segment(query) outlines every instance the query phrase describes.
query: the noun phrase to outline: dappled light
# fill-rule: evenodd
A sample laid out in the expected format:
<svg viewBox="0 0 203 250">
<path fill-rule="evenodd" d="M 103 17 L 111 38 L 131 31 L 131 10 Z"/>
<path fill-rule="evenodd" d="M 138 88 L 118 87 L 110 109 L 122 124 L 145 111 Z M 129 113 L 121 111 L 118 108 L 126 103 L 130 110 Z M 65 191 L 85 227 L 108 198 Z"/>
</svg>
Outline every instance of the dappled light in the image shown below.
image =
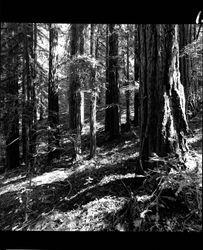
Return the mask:
<svg viewBox="0 0 203 250">
<path fill-rule="evenodd" d="M 202 60 L 202 48 L 203 26 L 198 22 L 194 24 L 146 24 L 62 23 L 17 23 L 2 22 L 0 27 L 1 37 L 0 136 L 0 231 L 108 231 L 159 232 L 202 232 L 202 116 L 203 107 L 202 96 L 203 79 Z"/>
</svg>

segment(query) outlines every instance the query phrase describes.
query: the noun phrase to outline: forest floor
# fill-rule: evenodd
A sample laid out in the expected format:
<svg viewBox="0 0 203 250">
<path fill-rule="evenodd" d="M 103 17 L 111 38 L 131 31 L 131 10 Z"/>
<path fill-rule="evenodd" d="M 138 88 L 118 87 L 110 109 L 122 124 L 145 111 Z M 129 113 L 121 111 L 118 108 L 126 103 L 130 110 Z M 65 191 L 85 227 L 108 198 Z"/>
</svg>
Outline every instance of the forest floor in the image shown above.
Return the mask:
<svg viewBox="0 0 203 250">
<path fill-rule="evenodd" d="M 139 152 L 139 140 L 137 134 L 137 130 L 133 129 L 129 132 L 124 133 L 121 138 L 112 142 L 105 142 L 97 147 L 97 155 L 93 160 L 88 160 L 88 150 L 84 149 L 84 156 L 83 161 L 74 163 L 69 165 L 65 156 L 58 159 L 48 171 L 33 175 L 31 180 L 27 177 L 25 169 L 21 168 L 15 171 L 7 172 L 0 175 L 0 230 L 43 230 L 48 231 L 52 230 L 61 231 L 127 231 L 132 229 L 128 224 L 133 221 L 133 231 L 201 231 L 201 217 L 200 213 L 202 208 L 202 196 L 201 192 L 202 186 L 202 112 L 189 121 L 191 132 L 188 136 L 188 143 L 193 161 L 189 161 L 187 171 L 177 170 L 175 175 L 174 171 L 170 172 L 172 180 L 177 180 L 176 197 L 168 193 L 165 196 L 170 202 L 175 204 L 176 209 L 168 204 L 169 208 L 165 209 L 162 202 L 162 207 L 158 211 L 158 202 L 153 201 L 154 207 L 150 199 L 155 192 L 153 188 L 151 190 L 143 187 L 144 180 L 143 176 L 135 176 L 135 168 L 138 160 Z M 182 198 L 181 202 L 189 202 L 186 209 L 181 210 L 181 205 L 177 202 L 180 193 Z M 161 225 L 160 213 L 164 214 L 164 218 Z M 152 215 L 145 216 L 150 210 Z M 180 209 L 176 208 L 179 204 Z M 142 206 L 139 205 L 141 200 Z M 133 209 L 134 212 L 129 212 Z"/>
</svg>

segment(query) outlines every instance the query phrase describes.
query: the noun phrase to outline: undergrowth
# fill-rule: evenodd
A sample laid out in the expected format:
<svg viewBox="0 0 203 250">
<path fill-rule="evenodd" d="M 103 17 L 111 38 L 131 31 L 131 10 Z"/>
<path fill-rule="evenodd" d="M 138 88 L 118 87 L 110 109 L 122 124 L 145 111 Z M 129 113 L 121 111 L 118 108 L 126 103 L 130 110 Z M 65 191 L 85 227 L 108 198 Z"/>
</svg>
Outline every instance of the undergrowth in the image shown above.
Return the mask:
<svg viewBox="0 0 203 250">
<path fill-rule="evenodd" d="M 177 168 L 171 168 L 169 172 L 167 169 L 167 164 L 163 165 L 157 163 L 157 168 L 148 171 L 144 183 L 135 193 L 131 193 L 131 197 L 128 199 L 123 207 L 114 218 L 110 227 L 109 230 L 124 231 L 156 231 L 161 232 L 188 231 L 202 231 L 202 183 L 201 177 L 198 171 L 198 163 L 196 168 L 191 171 L 183 170 L 178 167 L 178 160 L 176 163 Z M 171 162 L 168 158 L 168 165 Z"/>
</svg>

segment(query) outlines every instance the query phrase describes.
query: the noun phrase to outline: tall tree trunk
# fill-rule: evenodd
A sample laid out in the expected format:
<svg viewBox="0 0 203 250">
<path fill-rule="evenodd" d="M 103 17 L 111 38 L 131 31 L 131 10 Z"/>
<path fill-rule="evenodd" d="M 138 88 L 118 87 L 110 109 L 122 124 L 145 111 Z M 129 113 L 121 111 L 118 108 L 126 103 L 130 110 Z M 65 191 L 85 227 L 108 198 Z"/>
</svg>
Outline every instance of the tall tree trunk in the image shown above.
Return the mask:
<svg viewBox="0 0 203 250">
<path fill-rule="evenodd" d="M 97 27 L 97 31 L 95 33 L 95 41 L 96 39 L 95 44 L 95 58 L 98 59 L 99 44 L 99 42 L 101 34 L 102 25 L 100 24 L 98 24 Z"/>
<path fill-rule="evenodd" d="M 40 95 L 39 105 L 38 110 L 39 115 L 39 119 L 41 122 L 44 118 L 44 105 L 42 95 Z M 42 72 L 40 72 L 39 79 L 40 84 L 43 80 Z"/>
<path fill-rule="evenodd" d="M 140 25 L 139 31 L 140 35 L 141 55 L 140 54 L 141 64 L 140 86 L 141 96 L 141 130 L 140 157 L 143 168 L 147 167 L 147 162 L 152 153 L 155 153 L 159 156 L 165 156 L 168 154 L 177 154 L 180 158 L 184 157 L 184 153 L 188 151 L 185 135 L 188 129 L 188 126 L 185 113 L 185 103 L 184 88 L 180 81 L 179 62 L 178 28 L 178 25 L 169 24 L 165 25 Z"/>
<path fill-rule="evenodd" d="M 85 115 L 84 108 L 85 103 L 84 94 L 84 93 L 85 92 L 81 91 L 80 94 L 80 110 L 81 127 L 81 132 L 84 124 Z M 84 30 L 85 26 L 84 24 L 80 24 L 79 27 L 79 36 L 80 42 L 79 40 L 79 45 L 80 51 L 79 49 L 80 55 L 83 55 L 84 53 Z"/>
<path fill-rule="evenodd" d="M 126 90 L 126 117 L 126 123 L 128 128 L 130 129 L 130 91 L 128 90 Z M 127 61 L 126 70 L 127 85 L 129 88 L 129 33 L 128 24 L 127 27 L 127 41 L 126 56 L 126 63 Z"/>
<path fill-rule="evenodd" d="M 140 52 L 139 45 L 139 40 L 138 25 L 135 25 L 134 36 L 134 79 L 135 83 L 138 82 L 139 78 L 139 50 Z M 139 105 L 140 107 L 139 100 L 139 91 L 136 89 L 135 88 L 134 95 L 134 125 L 137 126 L 139 121 Z"/>
<path fill-rule="evenodd" d="M 81 142 L 81 138 L 82 126 L 84 122 L 84 92 L 81 91 L 80 86 L 80 80 L 78 76 L 74 65 L 71 65 L 71 72 L 70 79 L 69 100 L 69 128 L 77 131 L 76 134 L 76 142 L 75 144 L 76 158 L 79 159 L 81 155 L 81 149 L 82 147 Z M 71 49 L 71 58 L 78 55 L 78 54 L 82 55 L 84 52 L 84 35 L 83 33 L 84 25 L 76 24 L 72 24 L 71 27 L 71 39 L 70 43 Z"/>
<path fill-rule="evenodd" d="M 7 113 L 6 120 L 8 124 L 6 131 L 6 165 L 8 169 L 12 169 L 18 167 L 19 163 L 19 121 L 18 98 L 18 55 L 17 57 L 18 49 L 18 45 L 16 42 L 15 38 L 17 31 L 17 24 L 8 24 L 8 31 L 10 35 L 8 38 L 8 47 L 7 72 L 7 94 L 6 109 Z"/>
<path fill-rule="evenodd" d="M 27 122 L 26 111 L 26 99 L 27 95 L 26 94 L 26 49 L 25 44 L 26 46 L 25 39 L 24 37 L 23 48 L 23 62 L 22 79 L 22 162 L 26 163 L 26 156 L 28 152 L 27 151 L 26 140 L 27 142 L 26 131 Z"/>
<path fill-rule="evenodd" d="M 190 67 L 189 63 L 189 59 L 187 55 L 185 54 L 183 54 L 185 46 L 189 43 L 188 38 L 189 31 L 188 28 L 188 24 L 180 24 L 179 27 L 179 46 L 182 56 L 181 54 L 180 61 L 180 75 L 181 83 L 183 84 L 185 93 L 186 107 L 186 112 L 188 109 L 188 104 L 189 98 L 188 93 L 190 84 L 189 77 L 189 67 Z"/>
<path fill-rule="evenodd" d="M 109 120 L 109 121 L 105 123 L 108 124 L 108 131 L 105 132 L 110 132 L 110 139 L 114 139 L 120 135 L 119 113 L 119 98 L 118 77 L 118 36 L 115 24 L 110 24 L 109 27 L 109 34 L 110 32 L 109 39 L 109 64 L 108 66 L 109 84 L 107 84 L 107 94 L 108 98 L 106 100 L 106 106 L 110 105 L 110 107 L 106 109 L 106 113 L 105 118 Z"/>
<path fill-rule="evenodd" d="M 90 55 L 93 55 L 91 56 L 95 55 L 95 47 L 94 36 L 95 24 L 91 24 L 90 27 Z"/>
<path fill-rule="evenodd" d="M 49 24 L 49 67 L 48 88 L 48 121 L 50 129 L 49 128 L 48 141 L 49 146 L 48 149 L 48 163 L 50 163 L 51 162 L 53 158 L 57 157 L 57 149 L 59 146 L 59 127 L 58 129 L 59 121 L 59 114 L 58 93 L 58 89 L 57 66 L 57 62 L 58 58 L 57 51 L 58 36 L 57 27 L 53 24 Z"/>
<path fill-rule="evenodd" d="M 71 27 L 71 40 L 70 42 L 71 52 L 70 54 L 71 58 L 79 54 L 82 55 L 84 52 L 84 42 L 83 33 L 84 25 L 76 24 L 72 24 Z M 76 91 L 78 91 L 74 88 L 79 85 L 77 84 L 75 84 L 75 76 L 70 76 L 70 80 L 69 99 L 69 128 L 71 129 L 75 129 L 77 128 L 76 117 L 76 108 L 77 110 L 76 103 Z M 80 94 L 82 95 L 80 99 L 82 101 L 82 105 L 81 103 L 79 104 L 81 107 L 81 111 L 82 115 L 80 115 L 80 119 L 82 118 L 81 124 L 85 123 L 84 122 L 84 93 Z"/>
<path fill-rule="evenodd" d="M 36 138 L 37 140 L 36 133 L 37 114 L 36 111 L 36 81 L 35 83 L 36 79 L 37 72 L 36 68 L 37 56 L 36 50 L 37 44 L 37 25 L 35 22 L 31 27 L 31 44 L 30 52 L 32 60 L 31 65 L 31 110 L 32 108 L 31 115 L 31 119 L 30 140 L 30 150 L 32 157 L 32 161 L 34 160 L 34 156 L 36 152 Z"/>
<path fill-rule="evenodd" d="M 90 101 L 90 158 L 94 157 L 96 152 L 96 104 L 97 100 L 96 95 L 96 91 L 92 90 Z"/>
<path fill-rule="evenodd" d="M 92 69 L 91 76 L 91 82 L 90 84 L 91 88 L 90 107 L 90 158 L 92 158 L 95 156 L 96 150 L 96 114 L 97 98 L 97 94 L 95 90 L 95 70 Z M 91 24 L 91 28 L 90 43 L 90 54 L 93 58 L 95 56 L 94 47 L 94 28 L 95 28 L 94 24 Z"/>
<path fill-rule="evenodd" d="M 31 58 L 33 59 L 33 24 L 31 23 L 26 23 L 28 24 L 24 24 L 25 39 L 24 43 L 25 49 L 25 74 L 26 88 L 25 92 L 26 98 L 25 111 L 26 127 L 25 131 L 26 131 L 26 160 L 26 167 L 30 170 L 31 165 L 33 161 L 32 142 L 32 129 L 33 115 L 32 94 L 33 79 L 32 78 L 32 71 L 33 67 Z"/>
<path fill-rule="evenodd" d="M 77 128 L 76 141 L 75 146 L 76 156 L 76 160 L 80 160 L 81 159 L 82 151 L 82 146 L 81 133 L 82 129 L 81 116 L 81 110 L 82 110 L 81 106 L 82 102 L 81 103 L 82 98 L 81 95 L 81 91 L 79 91 L 79 87 L 81 86 L 76 86 L 77 91 L 76 94 L 76 120 Z M 80 85 L 79 81 L 76 81 L 76 84 Z"/>
<path fill-rule="evenodd" d="M 106 102 L 106 106 L 109 102 L 110 104 L 110 95 L 109 78 L 109 26 L 110 25 L 106 24 L 106 85 L 105 83 L 106 91 L 106 97 L 105 95 Z M 110 121 L 106 116 L 105 118 L 105 130 L 106 132 L 110 131 Z"/>
</svg>

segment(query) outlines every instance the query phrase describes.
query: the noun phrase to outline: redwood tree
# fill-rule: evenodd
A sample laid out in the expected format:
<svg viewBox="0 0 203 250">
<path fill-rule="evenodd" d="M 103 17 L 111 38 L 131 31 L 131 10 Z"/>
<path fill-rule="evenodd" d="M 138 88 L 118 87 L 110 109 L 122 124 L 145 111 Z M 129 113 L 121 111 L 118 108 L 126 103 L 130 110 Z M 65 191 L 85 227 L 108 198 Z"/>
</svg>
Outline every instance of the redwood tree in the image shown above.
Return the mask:
<svg viewBox="0 0 203 250">
<path fill-rule="evenodd" d="M 147 161 L 152 154 L 155 153 L 159 156 L 165 156 L 168 154 L 175 154 L 182 158 L 187 150 L 188 150 L 185 135 L 188 129 L 188 126 L 185 113 L 185 98 L 183 85 L 180 80 L 179 63 L 178 27 L 178 25 L 171 24 L 161 25 L 150 24 L 150 25 L 139 25 L 140 49 L 140 80 L 141 102 L 140 141 L 140 157 L 143 168 L 145 169 Z"/>
<path fill-rule="evenodd" d="M 188 97 L 188 92 L 190 83 L 189 78 L 189 69 L 190 65 L 189 62 L 189 58 L 183 52 L 185 47 L 189 42 L 189 25 L 187 24 L 180 24 L 179 27 L 179 48 L 181 53 L 180 54 L 180 71 L 181 83 L 183 84 L 185 93 L 186 103 L 186 109 L 187 111 Z"/>
<path fill-rule="evenodd" d="M 130 33 L 129 28 L 127 24 L 127 33 L 126 38 L 127 42 L 126 49 L 126 74 L 127 82 L 127 86 L 129 86 L 129 31 Z M 126 95 L 126 123 L 129 130 L 130 127 L 130 91 L 128 90 L 127 89 L 125 93 Z"/>
<path fill-rule="evenodd" d="M 90 98 L 90 158 L 94 157 L 96 152 L 96 115 L 97 99 L 97 95 L 95 87 L 95 69 L 92 69 L 90 75 L 91 73 L 90 80 L 91 95 Z M 93 24 L 91 24 L 90 28 L 91 33 L 90 34 L 90 55 L 93 57 L 95 57 L 94 48 L 95 50 L 94 33 L 95 25 Z"/>
<path fill-rule="evenodd" d="M 49 150 L 48 156 L 48 160 L 49 164 L 50 162 L 56 155 L 57 150 L 56 150 L 59 145 L 59 131 L 58 127 L 59 123 L 59 109 L 58 98 L 57 67 L 57 51 L 56 51 L 58 40 L 58 34 L 56 25 L 50 23 L 49 26 L 49 67 L 48 88 L 48 118 L 49 128 L 48 141 L 49 145 L 48 152 Z"/>
<path fill-rule="evenodd" d="M 107 72 L 108 72 L 108 80 L 106 88 L 106 103 L 107 107 L 105 117 L 106 121 L 105 122 L 105 130 L 110 133 L 110 139 L 114 139 L 120 135 L 119 113 L 119 98 L 118 77 L 118 35 L 115 24 L 109 24 L 109 32 L 108 41 L 109 45 L 108 50 L 108 58 L 109 56 Z"/>
<path fill-rule="evenodd" d="M 82 119 L 81 123 L 83 123 L 84 111 L 84 99 L 83 92 L 80 97 L 76 98 L 76 93 L 80 84 L 77 81 L 76 83 L 77 77 L 73 76 L 73 74 L 70 74 L 70 81 L 69 100 L 69 125 L 70 129 L 76 129 L 77 125 L 76 121 L 77 119 L 77 109 L 76 100 L 77 98 L 80 103 L 80 99 L 83 102 L 78 104 L 81 106 L 81 110 L 82 116 L 81 113 L 79 119 L 83 118 Z M 82 24 L 71 24 L 71 31 L 70 50 L 70 54 L 71 58 L 78 55 L 82 55 L 84 52 L 84 40 L 83 33 L 84 25 Z M 71 72 L 74 72 L 74 69 L 71 69 Z"/>
<path fill-rule="evenodd" d="M 138 82 L 139 78 L 139 50 L 140 52 L 139 45 L 139 38 L 138 25 L 135 25 L 134 36 L 134 79 L 135 83 Z M 137 89 L 135 89 L 134 96 L 134 125 L 137 126 L 139 122 L 139 90 Z"/>
<path fill-rule="evenodd" d="M 8 52 L 7 56 L 6 71 L 7 82 L 6 87 L 6 93 L 7 95 L 5 100 L 6 102 L 6 115 L 5 119 L 7 123 L 5 127 L 6 137 L 6 165 L 8 169 L 12 169 L 18 167 L 19 163 L 19 118 L 18 95 L 18 53 L 19 45 L 16 41 L 16 35 L 18 31 L 18 27 L 16 23 L 11 23 L 7 25 L 7 32 L 8 30 L 7 38 Z"/>
</svg>

